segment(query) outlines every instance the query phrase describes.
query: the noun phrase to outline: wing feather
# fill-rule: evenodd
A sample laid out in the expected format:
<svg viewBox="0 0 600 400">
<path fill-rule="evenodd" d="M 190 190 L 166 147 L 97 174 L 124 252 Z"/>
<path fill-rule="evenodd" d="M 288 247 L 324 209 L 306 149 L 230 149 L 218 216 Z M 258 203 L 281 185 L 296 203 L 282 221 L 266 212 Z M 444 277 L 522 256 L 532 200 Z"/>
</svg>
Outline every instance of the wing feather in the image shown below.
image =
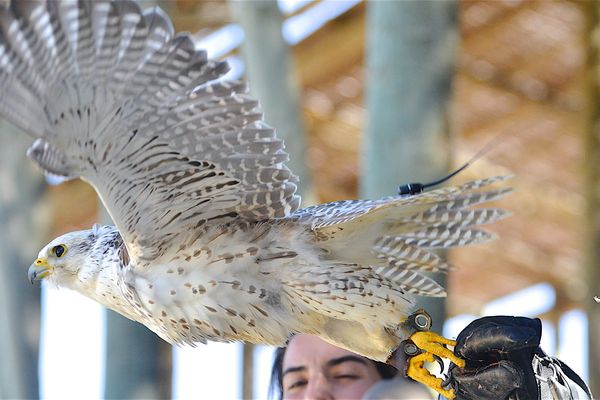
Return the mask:
<svg viewBox="0 0 600 400">
<path fill-rule="evenodd" d="M 376 200 L 335 202 L 299 210 L 290 217 L 310 227 L 320 245 L 325 251 L 322 257 L 357 262 L 363 265 L 370 265 L 379 274 L 393 281 L 406 292 L 429 296 L 445 296 L 445 290 L 422 272 L 446 272 L 452 267 L 431 250 L 442 249 L 484 242 L 491 239 L 494 235 L 476 228 L 480 225 L 489 223 L 505 217 L 507 213 L 497 208 L 470 208 L 482 203 L 498 199 L 511 189 L 505 188 L 493 189 L 481 188 L 506 178 L 497 177 L 467 183 L 459 186 L 447 187 L 409 196 L 395 196 Z"/>
<path fill-rule="evenodd" d="M 207 59 L 206 52 L 196 49 L 190 35 L 175 35 L 169 18 L 158 8 L 142 11 L 133 1 L 47 1 L 14 1 L 0 11 L 0 114 L 38 138 L 28 153 L 46 172 L 67 177 L 81 177 L 95 187 L 124 238 L 131 258 L 141 263 L 172 251 L 203 225 L 223 223 L 238 218 L 257 220 L 286 216 L 297 209 L 296 178 L 285 165 L 288 158 L 282 142 L 262 120 L 257 101 L 247 95 L 247 87 L 239 82 L 216 81 L 228 71 L 227 63 Z"/>
</svg>

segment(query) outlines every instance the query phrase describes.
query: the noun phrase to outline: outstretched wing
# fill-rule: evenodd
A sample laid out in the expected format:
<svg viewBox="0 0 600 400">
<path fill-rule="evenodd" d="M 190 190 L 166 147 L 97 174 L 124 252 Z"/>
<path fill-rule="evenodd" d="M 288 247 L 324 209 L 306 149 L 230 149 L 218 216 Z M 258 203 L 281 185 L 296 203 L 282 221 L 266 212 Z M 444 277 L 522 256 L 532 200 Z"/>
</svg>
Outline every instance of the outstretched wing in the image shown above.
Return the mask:
<svg viewBox="0 0 600 400">
<path fill-rule="evenodd" d="M 204 51 L 197 51 L 189 35 L 173 35 L 173 28 L 167 16 L 158 7 L 142 12 L 133 1 L 15 1 L 0 9 L 0 114 L 37 138 L 28 153 L 46 172 L 69 178 L 81 177 L 95 187 L 124 238 L 132 258 L 143 263 L 185 243 L 185 238 L 201 225 L 221 223 L 234 218 L 257 220 L 286 216 L 297 209 L 296 178 L 284 164 L 288 158 L 281 140 L 277 138 L 273 129 L 264 124 L 255 100 L 246 95 L 246 87 L 242 83 L 214 81 L 228 71 L 227 63 L 208 60 Z"/>
</svg>

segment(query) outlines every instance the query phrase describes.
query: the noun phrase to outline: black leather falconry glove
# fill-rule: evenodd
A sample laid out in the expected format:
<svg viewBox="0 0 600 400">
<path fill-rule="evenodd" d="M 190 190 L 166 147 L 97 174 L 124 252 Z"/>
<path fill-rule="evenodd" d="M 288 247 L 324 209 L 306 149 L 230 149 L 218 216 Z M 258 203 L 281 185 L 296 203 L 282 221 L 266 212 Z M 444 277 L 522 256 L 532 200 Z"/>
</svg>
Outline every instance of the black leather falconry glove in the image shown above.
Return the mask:
<svg viewBox="0 0 600 400">
<path fill-rule="evenodd" d="M 539 347 L 542 329 L 540 320 L 522 317 L 494 316 L 475 320 L 462 331 L 457 338 L 457 344 L 454 350 L 455 354 L 466 361 L 466 367 L 461 369 L 452 364 L 449 373 L 450 384 L 460 400 L 541 399 L 571 400 L 576 399 L 592 399 L 588 388 L 578 375 L 558 359 L 546 356 Z"/>
</svg>

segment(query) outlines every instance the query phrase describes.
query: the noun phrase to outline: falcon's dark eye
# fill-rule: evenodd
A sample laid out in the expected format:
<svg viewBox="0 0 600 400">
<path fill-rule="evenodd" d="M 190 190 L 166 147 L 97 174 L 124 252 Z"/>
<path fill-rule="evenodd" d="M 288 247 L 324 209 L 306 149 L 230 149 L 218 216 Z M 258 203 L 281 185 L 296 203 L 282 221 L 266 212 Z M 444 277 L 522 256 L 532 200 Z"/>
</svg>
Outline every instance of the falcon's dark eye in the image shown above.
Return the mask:
<svg viewBox="0 0 600 400">
<path fill-rule="evenodd" d="M 60 258 L 60 257 L 64 255 L 66 251 L 66 247 L 63 245 L 58 245 L 53 248 L 52 251 L 56 257 Z"/>
</svg>

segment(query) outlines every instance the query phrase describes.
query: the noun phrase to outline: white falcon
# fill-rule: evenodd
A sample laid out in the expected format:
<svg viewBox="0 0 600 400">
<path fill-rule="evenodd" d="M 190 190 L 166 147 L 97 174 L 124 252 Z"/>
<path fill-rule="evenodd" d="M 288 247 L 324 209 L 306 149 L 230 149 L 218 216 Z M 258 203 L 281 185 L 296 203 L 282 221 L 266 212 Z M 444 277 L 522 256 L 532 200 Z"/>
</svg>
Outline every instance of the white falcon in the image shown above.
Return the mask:
<svg viewBox="0 0 600 400">
<path fill-rule="evenodd" d="M 43 280 L 77 291 L 147 327 L 172 344 L 193 344 L 214 341 L 243 341 L 281 346 L 296 331 L 315 334 L 334 344 L 384 362 L 409 334 L 403 323 L 414 309 L 415 296 L 445 296 L 445 290 L 421 271 L 447 271 L 448 265 L 430 250 L 483 242 L 491 236 L 473 227 L 505 216 L 500 209 L 470 207 L 503 195 L 506 189 L 479 189 L 499 179 L 488 179 L 412 195 L 397 195 L 376 200 L 336 202 L 298 210 L 300 199 L 296 194 L 296 178 L 287 167 L 283 143 L 263 121 L 255 100 L 247 95 L 244 83 L 217 81 L 229 68 L 225 62 L 209 60 L 187 34 L 174 34 L 170 19 L 158 8 L 142 11 L 133 1 L 14 1 L 0 5 L 0 114 L 36 139 L 27 154 L 48 174 L 85 180 L 94 187 L 116 224 L 61 235 L 41 250 L 29 271 L 31 281 Z M 436 354 L 454 356 L 439 344 L 444 338 L 429 337 L 423 348 Z"/>
</svg>

